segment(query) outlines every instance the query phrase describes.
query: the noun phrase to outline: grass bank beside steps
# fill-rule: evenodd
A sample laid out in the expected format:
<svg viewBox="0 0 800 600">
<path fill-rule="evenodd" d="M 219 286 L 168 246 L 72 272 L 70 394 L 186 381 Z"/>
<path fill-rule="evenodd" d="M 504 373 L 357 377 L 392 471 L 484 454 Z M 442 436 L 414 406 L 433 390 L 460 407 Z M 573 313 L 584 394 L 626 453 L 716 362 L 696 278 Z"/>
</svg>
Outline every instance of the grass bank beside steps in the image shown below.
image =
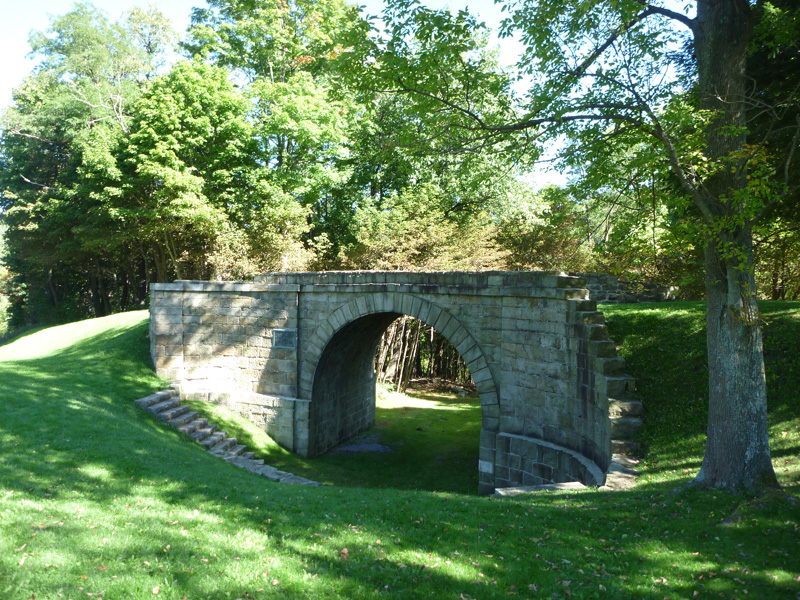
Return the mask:
<svg viewBox="0 0 800 600">
<path fill-rule="evenodd" d="M 689 479 L 702 456 L 703 396 L 702 305 L 681 303 L 608 308 L 610 330 L 637 381 L 647 412 L 642 438 L 646 451 L 641 484 L 629 492 L 564 492 L 496 500 L 459 492 L 389 487 L 357 487 L 357 471 L 346 484 L 316 488 L 278 484 L 250 475 L 207 454 L 199 446 L 135 406 L 132 401 L 165 386 L 149 369 L 146 313 L 131 313 L 32 332 L 0 348 L 0 599 L 118 599 L 233 600 L 277 598 L 444 598 L 456 600 L 495 598 L 797 598 L 800 593 L 800 509 L 782 501 L 747 506 L 738 525 L 721 525 L 744 499 L 724 492 L 691 490 L 675 496 L 670 490 Z M 770 379 L 770 423 L 776 468 L 789 494 L 798 497 L 799 377 L 800 305 L 785 303 L 765 306 L 767 367 Z M 427 399 L 468 415 L 470 402 Z"/>
</svg>

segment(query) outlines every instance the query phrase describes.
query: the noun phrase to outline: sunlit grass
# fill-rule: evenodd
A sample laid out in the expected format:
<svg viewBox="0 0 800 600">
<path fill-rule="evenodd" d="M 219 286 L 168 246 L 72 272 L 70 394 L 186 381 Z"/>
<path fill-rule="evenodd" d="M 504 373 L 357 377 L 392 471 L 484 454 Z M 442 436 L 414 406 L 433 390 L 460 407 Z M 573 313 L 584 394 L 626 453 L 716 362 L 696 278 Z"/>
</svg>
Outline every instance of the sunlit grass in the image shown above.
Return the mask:
<svg viewBox="0 0 800 600">
<path fill-rule="evenodd" d="M 145 313 L 87 322 L 71 330 L 39 332 L 42 349 L 50 336 L 62 338 L 42 355 L 14 350 L 19 340 L 5 347 L 0 367 L 0 592 L 2 600 L 113 599 L 227 600 L 281 598 L 441 598 L 445 599 L 546 598 L 682 599 L 687 598 L 797 598 L 800 587 L 800 510 L 783 502 L 746 508 L 740 525 L 720 525 L 741 503 L 741 496 L 692 489 L 676 496 L 669 489 L 687 477 L 680 469 L 696 461 L 695 442 L 681 447 L 671 428 L 649 437 L 647 468 L 664 467 L 662 482 L 619 494 L 592 490 L 500 499 L 448 492 L 331 486 L 313 488 L 273 483 L 223 463 L 134 405 L 133 400 L 163 386 L 148 367 Z M 445 418 L 467 412 L 427 398 L 433 407 L 387 408 L 388 415 L 425 415 L 428 409 Z M 792 444 L 775 429 L 774 448 L 792 458 Z M 789 415 L 773 422 L 773 428 L 795 423 L 791 404 L 775 413 Z M 675 442 L 661 449 L 659 440 Z"/>
<path fill-rule="evenodd" d="M 708 378 L 706 352 L 705 304 L 701 302 L 601 305 L 607 319 L 610 335 L 619 347 L 619 354 L 625 358 L 628 372 L 636 378 L 637 393 L 645 408 L 644 425 L 639 438 L 643 448 L 642 483 L 676 485 L 689 480 L 697 473 L 702 461 L 708 411 Z M 774 466 L 779 479 L 785 486 L 797 486 L 800 482 L 800 302 L 761 302 L 760 306 L 763 320 L 765 365 L 767 378 L 769 431 Z"/>
<path fill-rule="evenodd" d="M 460 398 L 453 394 L 428 392 L 403 394 L 390 391 L 388 386 L 380 386 L 377 394 L 376 425 L 349 443 L 354 444 L 365 439 L 384 448 L 384 452 L 343 452 L 334 450 L 316 458 L 306 459 L 291 453 L 280 447 L 258 427 L 246 419 L 218 406 L 202 402 L 189 402 L 192 408 L 211 418 L 220 427 L 272 466 L 329 485 L 357 487 L 407 489 L 478 494 L 478 454 L 481 420 L 479 399 L 475 396 Z"/>
</svg>

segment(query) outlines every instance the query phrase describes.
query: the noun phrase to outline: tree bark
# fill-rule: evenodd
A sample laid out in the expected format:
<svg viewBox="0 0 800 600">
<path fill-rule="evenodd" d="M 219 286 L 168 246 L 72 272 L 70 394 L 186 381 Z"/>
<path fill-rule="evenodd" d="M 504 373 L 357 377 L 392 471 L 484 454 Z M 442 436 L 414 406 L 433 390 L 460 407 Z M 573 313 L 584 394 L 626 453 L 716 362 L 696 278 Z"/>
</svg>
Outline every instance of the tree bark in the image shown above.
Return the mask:
<svg viewBox="0 0 800 600">
<path fill-rule="evenodd" d="M 767 423 L 767 400 L 762 338 L 752 270 L 744 270 L 729 257 L 721 256 L 716 244 L 712 243 L 706 247 L 707 333 L 709 377 L 709 411 L 707 435 L 703 464 L 694 482 L 714 487 L 755 489 L 776 486 L 777 482 L 771 461 Z"/>
<path fill-rule="evenodd" d="M 753 266 L 752 219 L 748 216 L 746 190 L 747 164 L 741 155 L 745 144 L 746 54 L 752 28 L 752 17 L 746 0 L 699 0 L 694 28 L 700 107 L 711 112 L 712 120 L 706 133 L 706 156 L 713 170 L 702 182 L 695 197 L 711 231 L 705 250 L 709 384 L 709 414 L 706 447 L 702 467 L 694 481 L 703 485 L 733 489 L 751 489 L 777 485 L 770 455 L 767 425 L 767 399 L 762 342 Z"/>
</svg>

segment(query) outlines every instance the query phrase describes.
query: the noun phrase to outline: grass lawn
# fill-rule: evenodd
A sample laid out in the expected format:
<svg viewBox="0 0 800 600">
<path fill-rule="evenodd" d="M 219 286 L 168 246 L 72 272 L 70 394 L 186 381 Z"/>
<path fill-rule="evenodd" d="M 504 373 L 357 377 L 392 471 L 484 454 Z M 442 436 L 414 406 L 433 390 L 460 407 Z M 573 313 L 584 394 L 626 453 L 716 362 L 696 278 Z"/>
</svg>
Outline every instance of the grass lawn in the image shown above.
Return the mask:
<svg viewBox="0 0 800 600">
<path fill-rule="evenodd" d="M 312 459 L 304 459 L 281 448 L 265 433 L 246 419 L 215 405 L 200 401 L 187 402 L 196 410 L 207 416 L 269 464 L 290 472 L 328 485 L 437 491 L 476 494 L 478 487 L 478 458 L 481 421 L 480 402 L 477 395 L 459 398 L 454 395 L 432 391 L 411 392 L 407 395 L 392 392 L 385 386 L 380 386 L 377 393 L 376 425 L 341 448 Z M 360 442 L 371 442 L 385 452 L 348 450 Z"/>
<path fill-rule="evenodd" d="M 594 490 L 500 499 L 476 497 L 436 474 L 432 484 L 412 477 L 440 461 L 454 472 L 473 459 L 455 455 L 456 441 L 431 449 L 425 462 L 400 475 L 396 465 L 353 467 L 347 455 L 325 457 L 318 479 L 338 482 L 321 488 L 276 484 L 225 464 L 135 406 L 132 401 L 165 385 L 149 370 L 146 313 L 130 313 L 33 332 L 0 349 L 0 600 L 131 599 L 221 600 L 279 598 L 672 598 L 797 598 L 800 591 L 800 509 L 784 501 L 746 507 L 739 525 L 720 524 L 744 499 L 727 493 L 690 490 L 676 496 L 669 490 L 690 477 L 702 451 L 702 387 L 702 356 L 693 353 L 699 304 L 652 305 L 609 309 L 611 330 L 636 377 L 648 418 L 642 438 L 647 450 L 643 483 L 630 492 L 607 493 Z M 767 351 L 776 467 L 789 492 L 796 497 L 799 416 L 797 374 L 800 307 L 783 303 L 767 310 Z M 473 426 L 474 404 L 461 400 L 431 397 L 379 409 L 382 443 L 400 450 L 434 444 L 440 436 Z M 390 487 L 355 487 L 361 473 L 383 473 Z M 412 444 L 408 436 L 428 433 L 425 443 Z M 395 489 L 407 484 L 427 489 Z M 398 422 L 397 438 L 388 424 Z M 652 364 L 660 371 L 647 379 Z"/>
<path fill-rule="evenodd" d="M 707 420 L 708 390 L 705 325 L 705 305 L 702 301 L 601 306 L 608 322 L 610 335 L 615 341 L 630 373 L 636 377 L 637 390 L 646 412 L 640 440 L 644 447 L 645 461 L 641 483 L 671 487 L 688 480 L 699 470 L 702 460 Z M 800 405 L 800 302 L 760 302 L 764 328 L 764 350 L 768 392 L 768 418 L 774 467 L 782 484 L 800 493 Z"/>
</svg>

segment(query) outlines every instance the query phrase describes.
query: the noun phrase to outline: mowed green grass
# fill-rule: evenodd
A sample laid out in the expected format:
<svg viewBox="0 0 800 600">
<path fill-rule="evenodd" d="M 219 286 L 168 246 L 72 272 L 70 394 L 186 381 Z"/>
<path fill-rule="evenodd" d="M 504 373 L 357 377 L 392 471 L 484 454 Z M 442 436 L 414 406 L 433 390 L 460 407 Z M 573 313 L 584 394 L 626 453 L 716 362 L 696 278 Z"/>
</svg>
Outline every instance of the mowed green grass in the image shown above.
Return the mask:
<svg viewBox="0 0 800 600">
<path fill-rule="evenodd" d="M 660 479 L 623 494 L 589 490 L 493 500 L 461 493 L 326 485 L 320 488 L 276 484 L 221 462 L 135 406 L 132 401 L 164 386 L 149 370 L 146 313 L 132 313 L 35 332 L 0 349 L 0 599 L 101 598 L 109 599 L 384 598 L 776 598 L 796 599 L 800 590 L 800 510 L 785 501 L 747 507 L 740 524 L 725 527 L 721 523 L 744 499 L 727 493 L 692 490 L 676 495 L 667 489 L 689 477 L 677 466 L 696 462 L 693 448 L 661 450 L 655 434 L 648 443 L 648 455 L 662 456 Z M 775 431 L 794 423 L 798 415 L 788 406 Z M 650 406 L 648 419 L 658 416 Z"/>
<path fill-rule="evenodd" d="M 705 304 L 701 302 L 676 302 L 626 305 L 602 305 L 611 337 L 617 342 L 619 355 L 625 358 L 628 372 L 636 377 L 637 393 L 645 408 L 644 425 L 640 435 L 644 458 L 642 484 L 673 486 L 694 476 L 701 465 L 707 424 L 708 406 L 708 379 L 706 351 Z M 800 486 L 800 302 L 760 302 L 764 338 L 764 354 L 768 394 L 768 417 L 772 456 L 777 476 L 785 487 Z"/>
<path fill-rule="evenodd" d="M 342 448 L 312 459 L 304 459 L 280 447 L 262 430 L 245 419 L 223 408 L 200 401 L 188 402 L 193 408 L 208 417 L 241 443 L 245 444 L 268 464 L 327 485 L 436 491 L 476 494 L 478 489 L 478 459 L 481 423 L 480 402 L 476 394 L 462 398 L 451 393 L 411 391 L 407 394 L 395 393 L 386 386 L 379 386 L 376 405 L 376 425 L 346 444 Z M 361 441 L 380 446 L 382 451 L 348 449 Z"/>
</svg>

